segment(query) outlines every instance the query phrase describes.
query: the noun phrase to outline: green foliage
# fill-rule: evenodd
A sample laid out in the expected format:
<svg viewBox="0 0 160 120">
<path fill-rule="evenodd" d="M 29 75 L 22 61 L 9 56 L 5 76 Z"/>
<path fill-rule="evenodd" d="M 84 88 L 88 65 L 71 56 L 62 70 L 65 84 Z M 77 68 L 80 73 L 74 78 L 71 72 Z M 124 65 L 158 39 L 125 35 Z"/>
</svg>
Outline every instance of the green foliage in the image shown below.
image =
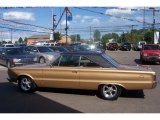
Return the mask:
<svg viewBox="0 0 160 120">
<path fill-rule="evenodd" d="M 145 30 L 144 39 L 147 43 L 153 43 L 153 31 L 151 30 L 147 30 L 146 32 Z"/>
<path fill-rule="evenodd" d="M 72 42 L 79 42 L 80 40 L 80 35 L 78 34 L 73 35 L 69 36 L 71 37 Z"/>
<path fill-rule="evenodd" d="M 95 30 L 94 33 L 94 35 L 93 36 L 95 41 L 100 41 L 101 39 L 101 34 L 99 30 Z"/>
<path fill-rule="evenodd" d="M 110 39 L 113 39 L 118 42 L 119 38 L 119 35 L 115 33 L 109 33 L 102 36 L 102 42 L 104 43 L 108 43 Z"/>
<path fill-rule="evenodd" d="M 23 43 L 23 39 L 21 37 L 18 39 L 18 43 Z"/>
<path fill-rule="evenodd" d="M 24 43 L 27 44 L 27 42 L 28 38 L 26 36 L 24 39 Z"/>
<path fill-rule="evenodd" d="M 54 41 L 55 41 L 59 42 L 57 41 L 61 40 L 61 34 L 59 32 L 55 32 L 54 35 Z"/>
</svg>

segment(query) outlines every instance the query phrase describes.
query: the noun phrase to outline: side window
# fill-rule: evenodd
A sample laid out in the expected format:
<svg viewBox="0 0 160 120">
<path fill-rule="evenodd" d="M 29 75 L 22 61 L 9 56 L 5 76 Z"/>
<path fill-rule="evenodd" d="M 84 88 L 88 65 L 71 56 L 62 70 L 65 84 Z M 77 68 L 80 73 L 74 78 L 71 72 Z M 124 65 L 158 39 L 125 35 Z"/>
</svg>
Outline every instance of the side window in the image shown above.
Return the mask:
<svg viewBox="0 0 160 120">
<path fill-rule="evenodd" d="M 87 67 L 101 67 L 101 66 L 94 62 L 85 57 L 82 56 L 80 60 L 80 66 Z"/>
<path fill-rule="evenodd" d="M 31 50 L 30 46 L 28 47 L 27 48 L 26 46 L 25 51 L 30 52 L 31 52 Z"/>
<path fill-rule="evenodd" d="M 79 58 L 81 57 L 77 56 L 67 55 L 63 55 L 60 60 L 59 66 L 63 66 L 74 67 L 79 66 Z"/>
<path fill-rule="evenodd" d="M 61 56 L 55 60 L 52 65 L 55 66 L 59 66 L 59 61 L 60 63 Z"/>
</svg>

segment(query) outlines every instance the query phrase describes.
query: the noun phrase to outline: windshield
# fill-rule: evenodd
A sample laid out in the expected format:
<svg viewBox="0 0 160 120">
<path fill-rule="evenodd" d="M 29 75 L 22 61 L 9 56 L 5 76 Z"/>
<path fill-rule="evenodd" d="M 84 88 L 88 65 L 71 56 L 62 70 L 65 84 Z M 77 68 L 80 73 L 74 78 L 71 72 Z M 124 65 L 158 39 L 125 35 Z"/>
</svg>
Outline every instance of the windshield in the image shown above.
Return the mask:
<svg viewBox="0 0 160 120">
<path fill-rule="evenodd" d="M 144 50 L 160 50 L 160 45 L 144 45 Z"/>
<path fill-rule="evenodd" d="M 48 52 L 53 52 L 53 50 L 51 48 L 47 47 L 37 47 L 40 53 L 41 51 L 41 53 Z"/>
<path fill-rule="evenodd" d="M 104 54 L 102 54 L 102 57 L 106 59 L 104 60 L 108 60 L 106 61 L 109 62 L 115 67 L 118 67 L 120 64 L 108 55 Z"/>
<path fill-rule="evenodd" d="M 22 55 L 27 54 L 27 52 L 20 48 L 7 48 L 6 50 L 6 54 L 9 55 Z"/>
</svg>

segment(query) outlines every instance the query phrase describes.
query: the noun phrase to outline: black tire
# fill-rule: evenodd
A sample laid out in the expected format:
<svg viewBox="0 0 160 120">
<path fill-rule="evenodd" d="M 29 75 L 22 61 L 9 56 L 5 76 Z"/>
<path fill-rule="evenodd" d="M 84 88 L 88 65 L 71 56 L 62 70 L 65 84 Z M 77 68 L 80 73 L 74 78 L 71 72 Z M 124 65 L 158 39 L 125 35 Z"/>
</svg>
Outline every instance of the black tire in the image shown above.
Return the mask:
<svg viewBox="0 0 160 120">
<path fill-rule="evenodd" d="M 140 58 L 141 64 L 145 64 L 145 62 L 142 57 L 141 55 Z"/>
<path fill-rule="evenodd" d="M 45 58 L 44 57 L 40 57 L 39 62 L 40 63 L 46 63 Z"/>
<path fill-rule="evenodd" d="M 105 85 L 101 85 L 99 88 L 99 92 L 101 97 L 106 100 L 114 100 L 118 99 L 119 95 L 120 96 L 122 89 L 120 86 L 112 84 L 103 84 Z"/>
<path fill-rule="evenodd" d="M 32 81 L 32 79 L 26 76 L 21 76 L 18 82 L 18 86 L 19 88 L 22 92 L 29 93 L 34 92 L 36 88 L 36 84 Z"/>
</svg>

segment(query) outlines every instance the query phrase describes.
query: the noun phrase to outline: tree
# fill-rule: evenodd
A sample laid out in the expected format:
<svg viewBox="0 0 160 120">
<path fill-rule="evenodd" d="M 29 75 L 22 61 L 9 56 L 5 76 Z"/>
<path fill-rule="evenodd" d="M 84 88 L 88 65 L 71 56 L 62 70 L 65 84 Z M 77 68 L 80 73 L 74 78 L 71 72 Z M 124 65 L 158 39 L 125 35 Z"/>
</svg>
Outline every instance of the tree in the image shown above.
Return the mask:
<svg viewBox="0 0 160 120">
<path fill-rule="evenodd" d="M 94 33 L 94 35 L 93 36 L 95 41 L 100 41 L 101 38 L 101 34 L 99 30 L 95 30 Z"/>
<path fill-rule="evenodd" d="M 18 43 L 23 43 L 23 39 L 21 37 L 18 39 Z"/>
<path fill-rule="evenodd" d="M 119 35 L 115 33 L 109 33 L 102 36 L 102 42 L 104 43 L 108 43 L 110 39 L 114 39 L 117 43 L 119 40 Z"/>
<path fill-rule="evenodd" d="M 24 43 L 27 44 L 27 42 L 28 38 L 26 36 L 24 39 Z"/>
<path fill-rule="evenodd" d="M 71 37 L 72 42 L 79 42 L 80 40 L 80 35 L 78 34 L 73 35 L 69 36 Z"/>
<path fill-rule="evenodd" d="M 144 40 L 148 43 L 153 43 L 153 36 L 152 38 L 153 34 L 152 30 L 147 30 L 144 35 Z"/>
<path fill-rule="evenodd" d="M 55 32 L 54 35 L 54 41 L 59 42 L 57 41 L 61 40 L 61 34 L 59 32 Z"/>
</svg>

